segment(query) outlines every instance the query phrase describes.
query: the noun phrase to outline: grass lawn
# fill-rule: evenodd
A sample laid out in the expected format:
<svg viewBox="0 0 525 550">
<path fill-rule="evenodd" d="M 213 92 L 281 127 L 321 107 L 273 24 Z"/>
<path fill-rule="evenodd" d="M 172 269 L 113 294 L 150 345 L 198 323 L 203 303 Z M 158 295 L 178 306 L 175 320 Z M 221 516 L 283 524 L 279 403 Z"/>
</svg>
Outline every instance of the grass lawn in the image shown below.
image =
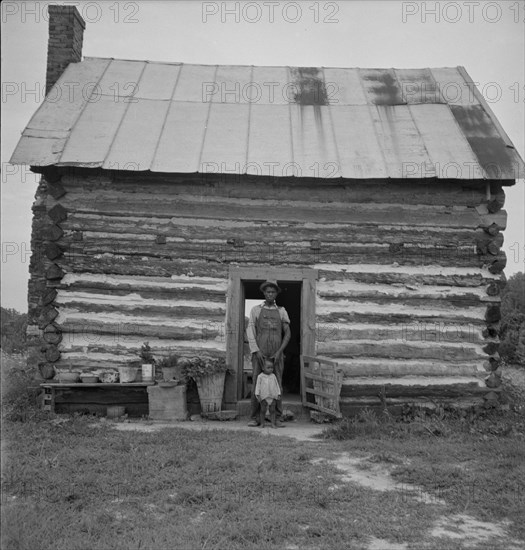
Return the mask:
<svg viewBox="0 0 525 550">
<path fill-rule="evenodd" d="M 180 548 L 278 548 L 288 543 L 306 547 L 343 548 L 352 540 L 358 548 L 373 532 L 415 541 L 432 513 L 431 507 L 423 510 L 415 503 L 401 503 L 370 490 L 351 487 L 329 492 L 329 486 L 338 483 L 338 475 L 332 465 L 312 464 L 313 459 L 330 455 L 333 443 L 299 443 L 291 439 L 220 431 L 192 432 L 168 429 L 155 434 L 113 431 L 106 425 L 93 429 L 85 419 L 79 418 L 58 425 L 26 423 L 7 428 L 4 436 L 9 458 L 4 469 L 3 548 L 53 549 L 138 548 L 157 549 Z"/>
<path fill-rule="evenodd" d="M 468 547 L 504 550 L 525 547 L 525 487 L 525 416 L 518 409 L 503 413 L 496 412 L 477 418 L 421 417 L 409 424 L 389 419 L 378 421 L 371 414 L 333 428 L 319 442 L 299 442 L 290 438 L 222 430 L 190 431 L 174 427 L 154 433 L 114 430 L 113 423 L 82 416 L 47 419 L 36 416 L 21 422 L 4 422 L 2 449 L 2 550 L 145 549 L 149 550 L 180 549 L 354 549 L 389 548 L 458 550 L 467 547 L 465 538 L 441 538 L 432 530 L 438 520 L 460 514 L 504 526 L 506 533 Z M 381 468 L 399 482 L 416 484 L 437 498 L 424 503 L 399 491 L 382 492 L 344 479 L 332 461 L 342 454 L 361 459 L 360 468 Z"/>
<path fill-rule="evenodd" d="M 330 459 L 343 451 L 355 456 L 366 456 L 391 468 L 396 479 L 424 486 L 426 490 L 447 501 L 446 513 L 465 512 L 481 520 L 510 520 L 509 530 L 512 537 L 525 539 L 523 481 L 525 477 L 523 437 L 452 431 L 435 436 L 426 429 L 419 431 L 397 423 L 376 425 L 366 421 L 361 424 L 370 434 L 343 441 L 298 442 L 292 439 L 241 432 L 214 431 L 192 432 L 181 429 L 167 429 L 156 433 L 116 432 L 109 423 L 78 417 L 59 422 L 46 421 L 4 424 L 2 549 L 88 549 L 301 548 L 367 548 L 371 537 L 421 548 L 422 541 L 429 540 L 429 525 L 445 511 L 439 503 L 424 504 L 397 492 L 385 493 L 341 481 L 341 476 L 332 464 L 315 459 Z M 440 546 L 435 540 L 429 548 L 462 548 L 459 542 Z"/>
</svg>

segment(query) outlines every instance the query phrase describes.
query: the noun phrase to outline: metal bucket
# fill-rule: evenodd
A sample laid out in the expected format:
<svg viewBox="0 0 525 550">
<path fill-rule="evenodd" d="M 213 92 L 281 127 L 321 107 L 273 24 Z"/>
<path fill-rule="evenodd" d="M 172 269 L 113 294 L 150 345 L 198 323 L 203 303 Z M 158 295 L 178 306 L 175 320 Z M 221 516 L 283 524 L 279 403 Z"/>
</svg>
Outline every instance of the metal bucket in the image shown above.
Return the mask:
<svg viewBox="0 0 525 550">
<path fill-rule="evenodd" d="M 124 366 L 119 368 L 119 373 L 120 383 L 130 383 L 135 382 L 138 368 L 134 367 Z"/>
</svg>

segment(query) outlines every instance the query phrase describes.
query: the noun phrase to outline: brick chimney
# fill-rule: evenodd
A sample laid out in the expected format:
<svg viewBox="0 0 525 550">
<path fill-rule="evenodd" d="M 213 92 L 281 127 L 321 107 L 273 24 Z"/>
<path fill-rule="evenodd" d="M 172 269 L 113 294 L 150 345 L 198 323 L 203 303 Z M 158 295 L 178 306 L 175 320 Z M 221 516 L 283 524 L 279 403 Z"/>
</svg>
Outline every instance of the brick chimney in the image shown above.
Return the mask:
<svg viewBox="0 0 525 550">
<path fill-rule="evenodd" d="M 73 62 L 80 62 L 82 55 L 83 34 L 85 27 L 85 23 L 75 6 L 59 5 L 48 5 L 49 23 L 49 35 L 46 80 L 46 96 L 68 65 Z"/>
</svg>

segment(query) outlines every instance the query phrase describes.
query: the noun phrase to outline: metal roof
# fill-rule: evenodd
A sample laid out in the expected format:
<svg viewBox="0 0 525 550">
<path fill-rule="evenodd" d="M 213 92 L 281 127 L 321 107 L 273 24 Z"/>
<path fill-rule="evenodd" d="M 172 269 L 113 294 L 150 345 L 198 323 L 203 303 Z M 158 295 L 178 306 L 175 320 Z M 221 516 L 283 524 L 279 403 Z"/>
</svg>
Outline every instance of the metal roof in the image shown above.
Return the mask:
<svg viewBox="0 0 525 550">
<path fill-rule="evenodd" d="M 10 162 L 41 167 L 52 165 L 174 173 L 216 172 L 281 176 L 367 178 L 404 178 L 515 179 L 524 177 L 524 164 L 503 129 L 463 68 L 409 69 L 311 68 L 199 65 L 99 58 L 85 58 L 82 62 L 69 65 L 25 128 Z"/>
</svg>

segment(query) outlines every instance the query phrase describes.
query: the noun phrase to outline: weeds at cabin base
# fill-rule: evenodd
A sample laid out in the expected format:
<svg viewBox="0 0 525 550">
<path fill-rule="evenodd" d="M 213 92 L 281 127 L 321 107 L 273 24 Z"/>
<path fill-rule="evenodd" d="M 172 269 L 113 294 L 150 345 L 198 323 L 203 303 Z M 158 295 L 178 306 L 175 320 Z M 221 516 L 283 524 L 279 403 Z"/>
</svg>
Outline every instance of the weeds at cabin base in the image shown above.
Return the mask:
<svg viewBox="0 0 525 550">
<path fill-rule="evenodd" d="M 36 371 L 26 366 L 26 359 L 23 355 L 18 358 L 2 353 L 1 358 L 1 390 L 2 408 L 1 413 L 3 422 L 24 422 L 47 418 L 46 414 L 42 410 L 39 397 L 41 390 L 35 381 Z"/>
<path fill-rule="evenodd" d="M 507 366 L 502 379 L 502 391 L 499 403 L 494 404 L 490 402 L 465 409 L 456 408 L 436 402 L 433 409 L 407 404 L 403 407 L 400 417 L 391 415 L 386 407 L 379 413 L 367 408 L 362 409 L 356 416 L 343 419 L 327 428 L 323 434 L 324 438 L 340 440 L 353 439 L 359 436 L 376 439 L 387 438 L 400 438 L 423 435 L 438 437 L 450 436 L 462 433 L 525 437 L 525 368 Z"/>
<path fill-rule="evenodd" d="M 432 410 L 410 405 L 404 405 L 401 416 L 392 416 L 386 411 L 379 413 L 365 408 L 354 417 L 344 418 L 326 429 L 323 434 L 324 439 L 347 440 L 363 437 L 374 439 L 403 438 L 422 435 L 438 437 L 443 437 L 465 433 L 474 433 L 507 436 L 514 435 L 525 437 L 525 408 L 516 398 L 523 399 L 522 392 L 517 388 L 512 390 L 514 393 L 509 410 L 502 410 L 502 406 L 473 407 L 469 409 L 459 409 L 451 407 L 439 406 Z"/>
</svg>

